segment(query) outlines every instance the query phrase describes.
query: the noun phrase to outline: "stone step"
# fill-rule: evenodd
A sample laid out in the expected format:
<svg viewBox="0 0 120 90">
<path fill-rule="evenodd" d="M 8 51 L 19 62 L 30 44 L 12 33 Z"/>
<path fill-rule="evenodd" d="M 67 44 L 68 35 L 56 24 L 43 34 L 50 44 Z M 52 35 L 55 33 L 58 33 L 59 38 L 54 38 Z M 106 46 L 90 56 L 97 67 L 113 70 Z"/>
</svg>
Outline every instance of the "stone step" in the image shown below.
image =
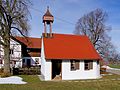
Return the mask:
<svg viewBox="0 0 120 90">
<path fill-rule="evenodd" d="M 61 80 L 62 79 L 60 75 L 56 75 L 54 79 L 52 80 Z"/>
</svg>

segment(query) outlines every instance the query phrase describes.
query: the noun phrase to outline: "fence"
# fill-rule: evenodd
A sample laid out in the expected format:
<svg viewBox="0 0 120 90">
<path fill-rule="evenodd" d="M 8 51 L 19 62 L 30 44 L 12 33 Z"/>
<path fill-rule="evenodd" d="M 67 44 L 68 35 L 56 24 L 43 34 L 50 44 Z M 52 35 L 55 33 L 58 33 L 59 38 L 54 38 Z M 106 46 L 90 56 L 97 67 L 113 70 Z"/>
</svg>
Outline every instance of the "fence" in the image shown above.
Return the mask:
<svg viewBox="0 0 120 90">
<path fill-rule="evenodd" d="M 13 68 L 13 75 L 40 75 L 41 74 L 40 69 L 42 69 L 38 66 L 34 66 L 36 67 L 31 67 L 17 68 Z"/>
</svg>

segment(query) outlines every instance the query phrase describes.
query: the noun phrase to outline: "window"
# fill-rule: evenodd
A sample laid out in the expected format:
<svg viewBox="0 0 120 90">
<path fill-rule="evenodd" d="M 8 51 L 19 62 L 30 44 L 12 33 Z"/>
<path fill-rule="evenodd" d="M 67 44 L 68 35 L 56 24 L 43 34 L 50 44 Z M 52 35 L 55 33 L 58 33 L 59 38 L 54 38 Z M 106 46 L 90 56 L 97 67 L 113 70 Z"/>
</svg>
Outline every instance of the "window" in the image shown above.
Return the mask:
<svg viewBox="0 0 120 90">
<path fill-rule="evenodd" d="M 35 64 L 39 64 L 39 58 L 35 58 Z"/>
<path fill-rule="evenodd" d="M 12 49 L 10 49 L 10 54 L 14 55 L 12 54 L 14 54 L 14 50 Z"/>
<path fill-rule="evenodd" d="M 10 61 L 10 64 L 12 64 L 12 61 Z"/>
<path fill-rule="evenodd" d="M 25 63 L 25 59 L 23 59 L 23 63 Z"/>
<path fill-rule="evenodd" d="M 89 61 L 85 60 L 84 63 L 85 65 L 84 66 L 85 70 L 88 70 L 93 69 L 93 61 L 91 60 Z"/>
<path fill-rule="evenodd" d="M 79 61 L 72 60 L 70 61 L 71 63 L 71 71 L 78 70 L 79 70 Z"/>
<path fill-rule="evenodd" d="M 23 64 L 22 62 L 24 68 L 26 66 L 25 59 L 22 59 Z"/>
<path fill-rule="evenodd" d="M 27 49 L 27 52 L 30 53 L 30 49 Z"/>
<path fill-rule="evenodd" d="M 0 59 L 0 64 L 3 64 L 2 59 Z"/>
</svg>

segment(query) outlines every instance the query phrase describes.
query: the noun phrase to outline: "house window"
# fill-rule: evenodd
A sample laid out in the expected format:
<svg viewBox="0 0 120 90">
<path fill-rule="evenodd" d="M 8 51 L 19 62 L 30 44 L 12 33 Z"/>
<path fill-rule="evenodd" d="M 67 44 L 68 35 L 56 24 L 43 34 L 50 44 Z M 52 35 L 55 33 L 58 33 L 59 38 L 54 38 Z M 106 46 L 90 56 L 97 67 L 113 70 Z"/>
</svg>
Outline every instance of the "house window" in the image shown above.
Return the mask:
<svg viewBox="0 0 120 90">
<path fill-rule="evenodd" d="M 10 54 L 14 55 L 12 54 L 14 54 L 14 50 L 12 49 L 10 49 Z"/>
<path fill-rule="evenodd" d="M 2 59 L 0 59 L 0 64 L 3 64 Z"/>
<path fill-rule="evenodd" d="M 10 64 L 12 64 L 12 61 L 10 61 Z"/>
<path fill-rule="evenodd" d="M 79 70 L 79 61 L 72 60 L 70 61 L 71 63 L 71 71 L 78 70 Z"/>
<path fill-rule="evenodd" d="M 35 64 L 39 64 L 39 58 L 35 58 Z"/>
<path fill-rule="evenodd" d="M 25 59 L 23 59 L 23 63 L 25 63 Z"/>
<path fill-rule="evenodd" d="M 31 50 L 27 49 L 27 53 L 30 53 L 30 51 Z"/>
<path fill-rule="evenodd" d="M 88 70 L 93 69 L 93 61 L 91 60 L 89 61 L 85 60 L 84 63 L 85 65 L 84 66 L 85 70 Z"/>
</svg>

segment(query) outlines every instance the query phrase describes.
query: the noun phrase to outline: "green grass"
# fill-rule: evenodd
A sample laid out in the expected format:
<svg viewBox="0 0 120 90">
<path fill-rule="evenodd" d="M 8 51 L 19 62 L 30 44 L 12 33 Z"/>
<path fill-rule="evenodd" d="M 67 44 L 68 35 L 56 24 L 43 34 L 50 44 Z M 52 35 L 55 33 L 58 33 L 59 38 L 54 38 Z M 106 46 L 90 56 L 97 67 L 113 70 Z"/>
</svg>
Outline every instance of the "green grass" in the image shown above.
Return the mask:
<svg viewBox="0 0 120 90">
<path fill-rule="evenodd" d="M 31 75 L 20 75 L 20 77 L 22 77 L 24 81 L 28 82 L 29 83 L 22 85 L 16 85 L 10 84 L 12 85 L 8 84 L 4 85 L 0 85 L 0 90 L 120 90 L 120 80 L 118 81 L 119 80 L 111 81 L 113 80 L 109 80 L 107 79 L 120 78 L 120 75 L 111 75 L 105 76 L 100 80 L 106 80 L 104 81 L 98 81 L 98 80 L 91 82 L 77 82 L 71 81 L 73 82 L 63 81 L 59 81 L 55 82 L 51 81 L 40 81 L 38 77 L 39 76 Z M 90 80 L 86 80 L 84 81 L 88 81 Z"/>
<path fill-rule="evenodd" d="M 116 68 L 120 69 L 120 65 L 116 65 L 110 64 L 109 66 L 112 68 Z"/>
</svg>

